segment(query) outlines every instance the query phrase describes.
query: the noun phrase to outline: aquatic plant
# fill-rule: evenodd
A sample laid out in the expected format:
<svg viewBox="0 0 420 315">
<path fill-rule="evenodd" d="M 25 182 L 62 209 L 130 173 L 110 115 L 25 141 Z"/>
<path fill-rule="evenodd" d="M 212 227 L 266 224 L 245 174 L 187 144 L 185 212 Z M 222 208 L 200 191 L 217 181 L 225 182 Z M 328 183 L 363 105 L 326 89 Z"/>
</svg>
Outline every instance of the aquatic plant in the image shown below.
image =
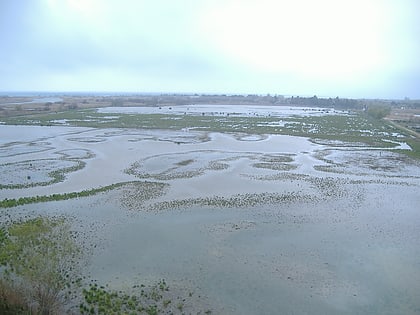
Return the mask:
<svg viewBox="0 0 420 315">
<path fill-rule="evenodd" d="M 106 314 L 145 314 L 150 315 L 163 313 L 168 314 L 182 313 L 185 308 L 185 302 L 187 298 L 182 296 L 177 296 L 170 292 L 169 287 L 163 278 L 155 284 L 150 286 L 140 285 L 134 285 L 130 294 L 123 291 L 118 291 L 112 290 L 104 286 L 100 286 L 96 283 L 90 284 L 88 288 L 82 290 L 83 301 L 79 306 L 79 310 L 81 314 L 95 314 L 99 315 Z M 211 310 L 206 310 L 205 313 L 210 314 Z M 175 305 L 174 301 L 178 301 Z"/>
<path fill-rule="evenodd" d="M 6 198 L 0 201 L 0 208 L 7 208 L 36 203 L 65 200 L 77 198 L 86 197 L 108 191 L 132 184 L 136 185 L 141 185 L 145 187 L 149 185 L 153 186 L 150 190 L 153 188 L 157 188 L 157 186 L 165 186 L 165 184 L 150 182 L 122 182 L 120 183 L 112 184 L 110 185 L 83 191 L 59 194 L 45 195 L 41 196 L 23 197 L 15 199 L 13 198 L 10 199 Z"/>
<path fill-rule="evenodd" d="M 144 208 L 144 210 L 151 211 L 156 211 L 168 209 L 173 209 L 186 208 L 195 206 L 206 207 L 229 208 L 241 208 L 258 206 L 264 204 L 270 205 L 302 201 L 314 202 L 319 199 L 317 196 L 292 192 L 288 193 L 267 193 L 254 193 L 236 194 L 228 197 L 222 196 L 214 196 L 180 199 L 173 199 L 175 200 L 157 202 Z"/>
</svg>

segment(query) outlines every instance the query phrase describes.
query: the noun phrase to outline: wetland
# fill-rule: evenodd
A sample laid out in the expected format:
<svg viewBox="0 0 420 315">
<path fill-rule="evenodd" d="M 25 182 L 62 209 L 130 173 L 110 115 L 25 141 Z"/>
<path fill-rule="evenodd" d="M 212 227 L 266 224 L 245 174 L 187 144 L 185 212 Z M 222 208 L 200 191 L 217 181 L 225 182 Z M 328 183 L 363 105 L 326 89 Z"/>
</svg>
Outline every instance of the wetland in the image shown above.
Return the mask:
<svg viewBox="0 0 420 315">
<path fill-rule="evenodd" d="M 3 225 L 38 218 L 64 218 L 84 254 L 80 273 L 82 290 L 67 307 L 68 312 L 104 314 L 111 311 L 144 314 L 415 314 L 420 313 L 420 245 L 420 169 L 418 139 L 386 121 L 369 117 L 363 113 L 329 109 L 279 106 L 209 105 L 176 105 L 147 107 L 104 107 L 52 112 L 0 118 L 0 218 Z"/>
</svg>

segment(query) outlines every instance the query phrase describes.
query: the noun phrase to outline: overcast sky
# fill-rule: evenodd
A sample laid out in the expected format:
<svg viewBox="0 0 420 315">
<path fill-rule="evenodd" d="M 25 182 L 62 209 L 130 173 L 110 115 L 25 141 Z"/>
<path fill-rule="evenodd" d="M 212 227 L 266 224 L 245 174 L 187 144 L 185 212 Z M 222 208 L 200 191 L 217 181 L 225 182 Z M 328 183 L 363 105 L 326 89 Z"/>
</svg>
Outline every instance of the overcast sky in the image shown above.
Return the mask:
<svg viewBox="0 0 420 315">
<path fill-rule="evenodd" d="M 254 0 L 126 0 L 0 0 L 0 91 L 103 91 L 144 92 L 241 93 L 332 96 L 363 98 L 420 98 L 420 1 L 416 0 Z"/>
</svg>

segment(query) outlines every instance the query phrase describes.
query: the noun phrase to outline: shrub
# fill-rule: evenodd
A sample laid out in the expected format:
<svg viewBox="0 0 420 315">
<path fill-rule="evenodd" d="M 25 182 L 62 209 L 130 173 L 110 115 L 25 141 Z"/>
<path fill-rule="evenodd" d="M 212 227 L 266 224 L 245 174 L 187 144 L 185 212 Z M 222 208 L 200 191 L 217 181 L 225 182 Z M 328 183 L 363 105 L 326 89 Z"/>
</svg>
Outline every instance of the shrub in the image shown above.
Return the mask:
<svg viewBox="0 0 420 315">
<path fill-rule="evenodd" d="M 49 219 L 40 217 L 21 222 L 16 222 L 1 230 L 0 239 L 0 262 L 4 267 L 2 271 L 5 279 L 10 287 L 23 287 L 22 297 L 28 305 L 34 305 L 35 312 L 42 314 L 54 314 L 60 311 L 61 306 L 70 299 L 69 290 L 78 283 L 70 280 L 78 278 L 78 260 L 80 251 L 71 235 L 68 224 L 62 219 Z M 8 298 L 7 304 L 11 304 L 12 299 Z"/>
</svg>

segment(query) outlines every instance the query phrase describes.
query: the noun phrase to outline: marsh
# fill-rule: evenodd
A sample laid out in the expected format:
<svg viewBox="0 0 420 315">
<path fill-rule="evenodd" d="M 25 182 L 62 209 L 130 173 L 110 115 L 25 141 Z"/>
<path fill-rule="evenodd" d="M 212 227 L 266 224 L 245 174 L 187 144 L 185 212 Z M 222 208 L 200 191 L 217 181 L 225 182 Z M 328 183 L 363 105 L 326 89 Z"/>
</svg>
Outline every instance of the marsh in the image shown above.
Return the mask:
<svg viewBox="0 0 420 315">
<path fill-rule="evenodd" d="M 128 290 L 139 281 L 151 284 L 165 278 L 176 290 L 195 293 L 186 306 L 192 311 L 204 306 L 219 314 L 291 313 L 356 314 L 416 314 L 420 307 L 416 294 L 420 290 L 418 210 L 420 169 L 417 161 L 387 146 L 351 145 L 343 141 L 324 141 L 303 137 L 273 134 L 248 134 L 191 130 L 127 129 L 116 128 L 13 126 L 2 125 L 1 189 L 2 199 L 41 195 L 62 194 L 118 184 L 112 189 L 80 198 L 31 204 L 0 210 L 10 217 L 46 215 L 50 216 L 63 215 L 72 219 L 74 229 L 90 252 L 86 257 L 84 276 L 116 290 Z M 56 178 L 50 169 L 59 169 L 60 177 Z"/>
</svg>

